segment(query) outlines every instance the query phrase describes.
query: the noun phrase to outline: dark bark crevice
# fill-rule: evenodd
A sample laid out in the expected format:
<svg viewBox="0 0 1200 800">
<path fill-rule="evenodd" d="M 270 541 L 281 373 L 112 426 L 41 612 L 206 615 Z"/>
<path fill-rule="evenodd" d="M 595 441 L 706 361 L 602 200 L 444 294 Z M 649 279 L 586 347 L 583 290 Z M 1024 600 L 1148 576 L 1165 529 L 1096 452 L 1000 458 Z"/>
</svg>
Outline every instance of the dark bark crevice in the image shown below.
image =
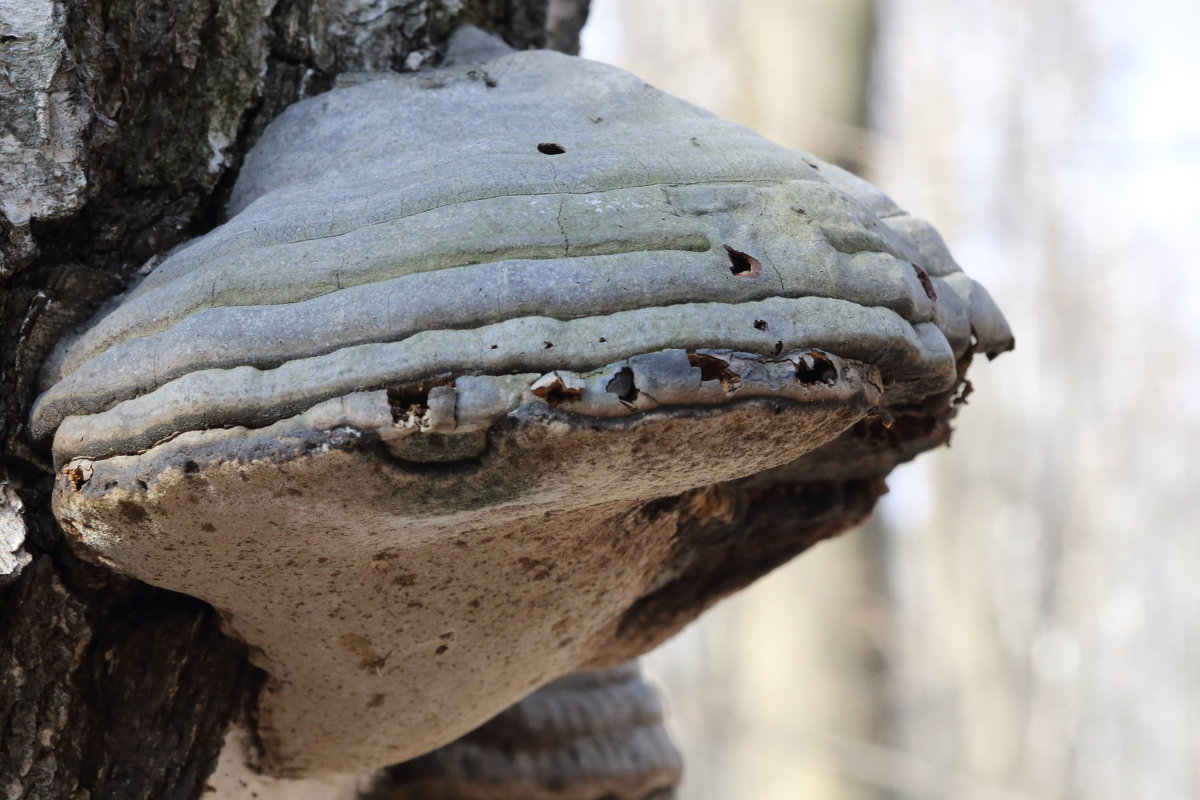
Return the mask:
<svg viewBox="0 0 1200 800">
<path fill-rule="evenodd" d="M 95 568 L 63 569 L 43 554 L 4 593 L 6 613 L 0 621 L 0 668 L 5 690 L 0 693 L 0 785 L 20 798 L 55 800 L 72 797 L 188 799 L 198 796 L 214 765 L 230 720 L 243 710 L 258 677 L 247 660 L 244 647 L 220 634 L 213 610 L 195 599 L 149 587 Z"/>
</svg>

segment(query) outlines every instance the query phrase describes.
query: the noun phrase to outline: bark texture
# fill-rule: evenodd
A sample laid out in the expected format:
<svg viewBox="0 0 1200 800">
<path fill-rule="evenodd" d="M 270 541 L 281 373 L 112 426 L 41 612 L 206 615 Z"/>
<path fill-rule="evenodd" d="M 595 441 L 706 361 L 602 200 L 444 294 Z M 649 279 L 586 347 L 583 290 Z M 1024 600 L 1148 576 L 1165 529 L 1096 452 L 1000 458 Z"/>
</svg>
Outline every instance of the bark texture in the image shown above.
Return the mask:
<svg viewBox="0 0 1200 800">
<path fill-rule="evenodd" d="M 196 796 L 215 764 L 224 731 L 255 679 L 243 647 L 219 633 L 213 611 L 198 601 L 84 567 L 72 570 L 43 555 L 7 591 L 5 615 L 0 621 L 0 723 L 0 789 L 6 798 L 156 798 L 184 800 Z"/>
</svg>

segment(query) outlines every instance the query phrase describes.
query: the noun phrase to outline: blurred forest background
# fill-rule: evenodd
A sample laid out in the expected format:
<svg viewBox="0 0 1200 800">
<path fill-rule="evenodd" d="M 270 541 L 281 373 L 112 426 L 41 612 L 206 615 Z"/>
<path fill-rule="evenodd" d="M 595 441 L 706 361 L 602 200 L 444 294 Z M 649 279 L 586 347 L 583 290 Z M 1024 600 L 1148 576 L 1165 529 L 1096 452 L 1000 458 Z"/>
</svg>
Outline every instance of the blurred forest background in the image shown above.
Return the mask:
<svg viewBox="0 0 1200 800">
<path fill-rule="evenodd" d="M 819 547 L 722 606 L 645 661 L 663 691 L 689 768 L 681 800 L 1150 800 L 1200 798 L 1200 516 L 1195 498 L 1200 427 L 1200 267 L 1196 257 L 1200 218 L 1200 4 L 1190 0 L 708 0 L 594 0 L 582 55 L 623 66 L 671 93 L 860 172 L 940 229 L 966 271 L 990 289 L 1017 333 L 1017 351 L 971 371 L 975 391 L 959 420 L 953 448 L 924 456 L 892 475 L 892 491 L 869 526 Z"/>
</svg>

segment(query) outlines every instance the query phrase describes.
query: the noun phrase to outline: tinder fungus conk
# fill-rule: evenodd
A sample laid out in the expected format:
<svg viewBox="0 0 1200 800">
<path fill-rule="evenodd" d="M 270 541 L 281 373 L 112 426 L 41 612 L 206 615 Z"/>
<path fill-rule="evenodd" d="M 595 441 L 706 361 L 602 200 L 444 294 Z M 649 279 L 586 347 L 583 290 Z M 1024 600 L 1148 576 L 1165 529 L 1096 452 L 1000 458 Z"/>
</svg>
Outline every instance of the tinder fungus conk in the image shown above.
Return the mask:
<svg viewBox="0 0 1200 800">
<path fill-rule="evenodd" d="M 551 682 L 460 739 L 429 754 L 376 773 L 368 789 L 360 794 L 361 800 L 529 800 L 533 798 L 563 800 L 669 800 L 681 774 L 681 761 L 662 724 L 662 707 L 654 689 L 642 681 L 633 662 L 601 671 L 574 673 Z"/>
<path fill-rule="evenodd" d="M 507 53 L 480 63 L 465 46 L 443 70 L 372 79 L 297 103 L 272 124 L 247 159 L 225 224 L 174 252 L 53 356 L 33 418 L 35 434 L 54 441 L 57 516 L 82 553 L 146 581 L 211 602 L 269 675 L 257 712 L 270 770 L 293 775 L 362 770 L 409 759 L 451 741 L 547 682 L 578 669 L 609 667 L 655 645 L 716 599 L 801 548 L 702 536 L 702 520 L 754 519 L 729 482 L 754 476 L 782 487 L 884 473 L 895 462 L 942 441 L 970 355 L 1007 350 L 1012 336 L 986 292 L 960 271 L 935 232 L 868 184 L 812 156 L 787 150 L 607 66 L 549 52 Z"/>
</svg>

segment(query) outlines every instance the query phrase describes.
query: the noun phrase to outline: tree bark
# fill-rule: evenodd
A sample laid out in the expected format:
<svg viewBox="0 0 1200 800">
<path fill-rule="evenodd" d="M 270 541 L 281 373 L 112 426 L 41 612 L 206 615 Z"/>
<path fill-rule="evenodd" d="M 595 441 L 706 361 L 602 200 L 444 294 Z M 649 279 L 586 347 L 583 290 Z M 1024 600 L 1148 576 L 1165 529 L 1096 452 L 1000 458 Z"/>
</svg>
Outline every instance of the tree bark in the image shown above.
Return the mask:
<svg viewBox="0 0 1200 800">
<path fill-rule="evenodd" d="M 56 340 L 126 286 L 145 262 L 216 225 L 241 159 L 268 122 L 289 103 L 327 88 L 341 72 L 416 69 L 436 62 L 453 28 L 470 21 L 522 48 L 546 44 L 548 0 L 413 0 L 397 4 L 333 0 L 193 0 L 4 0 L 0 6 L 0 385 L 0 583 L 0 775 L 0 790 L 6 798 L 195 798 L 202 793 L 232 719 L 246 713 L 258 678 L 242 645 L 221 634 L 215 611 L 199 601 L 134 581 L 76 559 L 63 542 L 49 509 L 50 469 L 47 454 L 30 441 L 25 428 L 41 362 Z M 576 21 L 559 16 L 552 35 L 561 49 L 575 48 L 587 3 L 576 3 Z"/>
</svg>

